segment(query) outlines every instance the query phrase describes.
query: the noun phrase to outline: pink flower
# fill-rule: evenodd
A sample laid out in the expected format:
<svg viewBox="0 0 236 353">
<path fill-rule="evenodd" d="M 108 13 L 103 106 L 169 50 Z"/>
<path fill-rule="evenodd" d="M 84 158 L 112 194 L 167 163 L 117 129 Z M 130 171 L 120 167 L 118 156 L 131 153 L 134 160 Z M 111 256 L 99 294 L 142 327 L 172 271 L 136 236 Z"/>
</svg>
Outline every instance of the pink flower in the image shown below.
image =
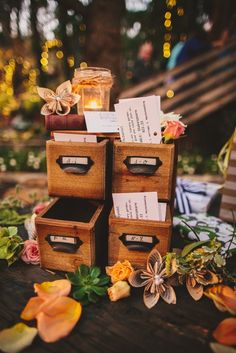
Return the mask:
<svg viewBox="0 0 236 353">
<path fill-rule="evenodd" d="M 178 121 L 166 121 L 165 124 L 165 128 L 162 134 L 164 138 L 165 142 L 166 141 L 179 138 L 179 136 L 183 134 L 185 130 L 186 126 L 182 122 Z"/>
<path fill-rule="evenodd" d="M 44 203 L 40 203 L 36 205 L 33 209 L 33 213 L 36 213 L 38 215 L 40 213 L 48 206 L 49 202 L 42 202 Z"/>
<path fill-rule="evenodd" d="M 26 240 L 24 243 L 24 247 L 21 256 L 21 258 L 25 263 L 30 264 L 36 265 L 39 264 L 40 260 L 39 250 L 38 246 L 38 242 L 35 240 Z"/>
</svg>

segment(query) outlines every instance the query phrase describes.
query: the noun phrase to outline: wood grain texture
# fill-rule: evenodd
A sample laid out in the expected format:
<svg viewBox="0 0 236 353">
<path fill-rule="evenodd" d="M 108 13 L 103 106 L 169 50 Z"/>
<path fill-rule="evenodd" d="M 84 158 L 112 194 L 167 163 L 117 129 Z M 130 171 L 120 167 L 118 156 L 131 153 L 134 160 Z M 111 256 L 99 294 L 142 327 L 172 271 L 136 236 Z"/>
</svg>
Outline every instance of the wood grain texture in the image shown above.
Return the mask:
<svg viewBox="0 0 236 353">
<path fill-rule="evenodd" d="M 83 263 L 90 266 L 97 262 L 95 244 L 101 242 L 103 243 L 104 235 L 106 232 L 106 228 L 104 220 L 104 206 L 100 204 L 96 204 L 96 208 L 89 222 L 85 222 L 73 220 L 65 220 L 59 218 L 57 212 L 54 213 L 51 209 L 55 208 L 58 202 L 63 201 L 59 199 L 52 202 L 43 213 L 36 217 L 36 227 L 37 231 L 40 254 L 41 267 L 46 268 L 67 271 L 74 271 L 79 265 Z M 78 238 L 82 243 L 75 253 L 71 253 L 54 251 L 52 247 L 46 239 L 49 235 L 63 236 L 69 238 Z M 68 203 L 64 202 L 64 207 L 63 202 L 59 205 L 61 214 L 62 213 L 70 212 Z M 78 218 L 79 220 L 79 213 L 82 213 L 81 209 L 77 208 Z M 74 205 L 72 202 L 71 207 L 71 212 L 74 212 Z M 51 215 L 49 219 L 47 215 Z M 98 222 L 100 226 L 97 225 Z"/>
<path fill-rule="evenodd" d="M 113 164 L 113 192 L 121 193 L 124 192 L 141 192 L 156 191 L 160 200 L 170 201 L 172 189 L 172 180 L 174 164 L 174 152 L 175 146 L 171 144 L 151 144 L 131 143 L 127 143 L 116 141 L 114 141 Z M 136 156 L 150 158 L 150 157 L 159 158 L 162 164 L 153 175 L 134 174 L 130 172 L 124 162 L 127 157 L 131 157 Z"/>
<path fill-rule="evenodd" d="M 51 141 L 47 141 L 46 145 L 47 161 L 48 185 L 48 191 L 51 196 L 68 196 L 85 198 L 90 199 L 104 200 L 106 195 L 106 184 L 105 180 L 106 176 L 106 160 L 108 140 L 105 139 L 97 143 L 61 142 Z M 93 162 L 93 164 L 86 174 L 80 174 L 66 173 L 60 167 L 56 161 L 61 156 L 90 157 Z"/>
<path fill-rule="evenodd" d="M 109 265 L 112 265 L 118 261 L 123 261 L 128 259 L 132 264 L 139 267 L 143 267 L 145 263 L 147 257 L 148 251 L 129 250 L 127 246 L 121 241 L 120 237 L 125 234 L 136 236 L 149 236 L 154 237 L 160 241 L 152 248 L 156 248 L 163 256 L 169 249 L 171 240 L 172 228 L 172 224 L 170 210 L 169 205 L 167 208 L 167 216 L 165 222 L 155 221 L 148 221 L 129 219 L 119 218 L 115 217 L 113 208 L 110 214 L 109 221 L 109 229 L 108 252 L 108 261 Z"/>
<path fill-rule="evenodd" d="M 211 301 L 205 297 L 198 302 L 194 302 L 186 291 L 185 287 L 176 288 L 177 300 L 177 305 L 168 305 L 161 300 L 153 309 L 149 310 L 144 306 L 142 299 L 143 289 L 137 290 L 132 289 L 132 296 L 115 303 L 111 302 L 106 298 L 99 303 L 83 308 L 82 317 L 69 336 L 57 342 L 50 344 L 46 344 L 37 336 L 32 345 L 24 350 L 24 353 L 129 353 L 181 353 L 185 352 L 198 353 L 212 353 L 208 343 L 212 341 L 211 333 L 220 321 L 229 315 L 219 312 Z M 64 277 L 64 273 L 58 273 L 54 276 L 46 272 L 38 266 L 29 265 L 19 262 L 8 268 L 4 261 L 0 261 L 0 269 L 1 273 L 0 280 L 0 329 L 6 328 L 20 321 L 20 314 L 30 297 L 34 296 L 33 284 L 45 281 L 52 281 Z M 34 326 L 37 322 L 31 321 L 29 326 Z"/>
</svg>

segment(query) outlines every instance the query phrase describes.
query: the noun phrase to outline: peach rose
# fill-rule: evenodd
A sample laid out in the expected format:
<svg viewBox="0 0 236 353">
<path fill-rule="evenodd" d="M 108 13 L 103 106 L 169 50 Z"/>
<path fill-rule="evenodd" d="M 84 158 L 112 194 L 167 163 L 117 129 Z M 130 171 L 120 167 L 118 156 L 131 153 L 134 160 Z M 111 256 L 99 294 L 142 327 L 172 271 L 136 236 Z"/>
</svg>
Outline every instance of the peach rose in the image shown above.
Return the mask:
<svg viewBox="0 0 236 353">
<path fill-rule="evenodd" d="M 127 260 L 125 260 L 125 261 L 121 263 L 119 260 L 114 266 L 106 267 L 106 273 L 111 277 L 111 281 L 113 284 L 119 281 L 122 281 L 127 280 L 130 275 L 134 270 L 129 261 Z"/>
<path fill-rule="evenodd" d="M 165 128 L 162 134 L 164 138 L 165 142 L 166 141 L 179 138 L 180 134 L 181 136 L 185 131 L 186 125 L 179 121 L 166 121 L 165 124 Z"/>
<path fill-rule="evenodd" d="M 38 244 L 39 243 L 35 240 L 26 240 L 24 243 L 24 247 L 21 256 L 21 258 L 25 263 L 30 264 L 36 265 L 39 264 L 40 260 Z"/>
<path fill-rule="evenodd" d="M 112 301 L 116 301 L 123 298 L 130 296 L 130 289 L 131 289 L 129 285 L 126 281 L 118 281 L 111 287 L 107 290 L 109 298 Z"/>
<path fill-rule="evenodd" d="M 39 203 L 33 208 L 33 212 L 36 213 L 37 216 L 40 212 L 41 213 L 48 205 L 50 203 L 47 201 L 48 202 Z"/>
</svg>

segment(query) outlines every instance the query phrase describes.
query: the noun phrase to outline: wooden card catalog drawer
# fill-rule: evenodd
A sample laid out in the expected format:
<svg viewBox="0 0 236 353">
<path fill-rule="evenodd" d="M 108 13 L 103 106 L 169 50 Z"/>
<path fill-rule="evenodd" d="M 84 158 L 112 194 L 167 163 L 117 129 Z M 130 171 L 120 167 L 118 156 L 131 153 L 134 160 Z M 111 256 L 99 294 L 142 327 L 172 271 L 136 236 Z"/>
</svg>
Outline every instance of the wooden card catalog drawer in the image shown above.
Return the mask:
<svg viewBox="0 0 236 353">
<path fill-rule="evenodd" d="M 129 219 L 119 218 L 115 217 L 113 208 L 109 217 L 109 229 L 108 252 L 108 259 L 109 265 L 112 265 L 118 261 L 130 260 L 131 264 L 138 267 L 145 266 L 148 253 L 155 247 L 161 254 L 165 254 L 169 250 L 171 238 L 172 224 L 170 210 L 169 206 L 167 206 L 167 214 L 165 222 L 159 221 L 150 221 Z"/>
<path fill-rule="evenodd" d="M 60 198 L 52 202 L 43 213 L 36 217 L 36 225 L 40 254 L 41 266 L 45 268 L 67 271 L 74 271 L 81 263 L 90 266 L 97 262 L 100 262 L 99 255 L 104 253 L 102 246 L 106 249 L 106 222 L 104 218 L 104 206 L 97 201 L 72 198 Z"/>
<path fill-rule="evenodd" d="M 158 199 L 169 201 L 171 198 L 174 168 L 174 144 L 152 144 L 130 143 L 126 143 L 118 141 L 114 141 L 113 162 L 113 183 L 112 190 L 117 193 L 128 192 L 141 192 L 154 191 L 158 192 Z"/>
<path fill-rule="evenodd" d="M 104 200 L 106 195 L 106 178 L 107 156 L 107 150 L 108 140 L 106 139 L 97 143 L 77 142 L 65 142 L 47 141 L 46 145 L 47 161 L 48 185 L 48 189 L 49 195 L 56 196 L 78 197 L 92 199 Z"/>
</svg>

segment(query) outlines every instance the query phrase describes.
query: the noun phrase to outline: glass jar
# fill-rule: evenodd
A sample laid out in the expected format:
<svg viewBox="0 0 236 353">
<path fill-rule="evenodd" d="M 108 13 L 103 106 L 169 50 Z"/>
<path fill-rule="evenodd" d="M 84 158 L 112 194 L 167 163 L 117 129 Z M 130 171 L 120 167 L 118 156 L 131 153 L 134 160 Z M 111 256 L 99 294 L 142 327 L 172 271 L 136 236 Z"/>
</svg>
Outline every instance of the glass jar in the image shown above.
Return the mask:
<svg viewBox="0 0 236 353">
<path fill-rule="evenodd" d="M 74 92 L 80 95 L 80 99 L 77 105 L 78 114 L 81 115 L 85 111 L 108 111 L 110 102 L 110 90 L 112 86 L 113 82 L 113 78 L 109 69 L 102 68 L 96 67 L 87 67 L 83 68 L 79 68 L 75 69 L 74 77 L 72 80 L 73 92 Z"/>
</svg>

